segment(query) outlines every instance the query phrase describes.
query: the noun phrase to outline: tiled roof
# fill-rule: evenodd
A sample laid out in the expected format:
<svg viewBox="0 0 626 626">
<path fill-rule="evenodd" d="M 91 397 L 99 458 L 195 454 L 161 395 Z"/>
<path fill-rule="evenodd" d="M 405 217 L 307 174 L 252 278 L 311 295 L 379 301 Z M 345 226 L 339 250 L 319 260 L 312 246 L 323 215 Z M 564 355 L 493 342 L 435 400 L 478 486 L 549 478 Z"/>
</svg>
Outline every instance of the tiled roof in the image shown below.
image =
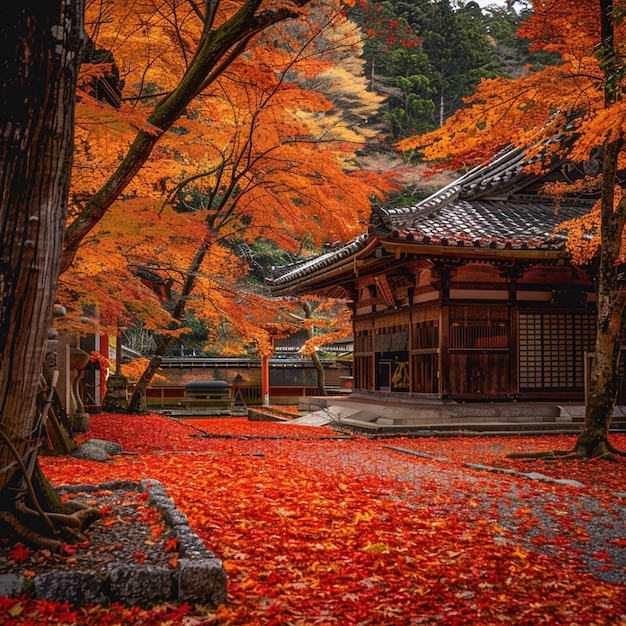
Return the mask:
<svg viewBox="0 0 626 626">
<path fill-rule="evenodd" d="M 286 290 L 290 285 L 316 283 L 329 273 L 363 256 L 363 249 L 383 240 L 438 246 L 446 245 L 478 249 L 561 250 L 564 245 L 566 233 L 554 233 L 554 229 L 563 222 L 587 214 L 593 203 L 592 198 L 565 199 L 556 210 L 550 198 L 538 196 L 527 188 L 535 184 L 543 177 L 528 171 L 527 166 L 539 159 L 539 154 L 527 159 L 523 150 L 509 146 L 494 157 L 490 163 L 475 168 L 413 207 L 395 208 L 372 207 L 369 232 L 338 248 L 300 263 L 276 268 L 270 284 L 279 290 Z M 565 162 L 555 157 L 550 166 L 553 170 Z"/>
<path fill-rule="evenodd" d="M 342 261 L 353 258 L 365 247 L 371 236 L 367 233 L 358 237 L 354 240 L 336 249 L 300 262 L 276 268 L 273 268 L 274 276 L 271 281 L 271 284 L 277 287 L 291 282 L 338 264 Z"/>
<path fill-rule="evenodd" d="M 477 248 L 560 249 L 566 240 L 566 233 L 554 233 L 554 229 L 564 221 L 579 217 L 589 211 L 590 206 L 588 202 L 569 203 L 556 209 L 547 199 L 520 197 L 508 200 L 480 200 L 476 201 L 456 200 L 444 204 L 437 210 L 421 210 L 419 205 L 410 211 L 406 212 L 380 208 L 375 209 L 371 219 L 375 232 L 380 236 L 426 244 L 464 246 Z"/>
</svg>

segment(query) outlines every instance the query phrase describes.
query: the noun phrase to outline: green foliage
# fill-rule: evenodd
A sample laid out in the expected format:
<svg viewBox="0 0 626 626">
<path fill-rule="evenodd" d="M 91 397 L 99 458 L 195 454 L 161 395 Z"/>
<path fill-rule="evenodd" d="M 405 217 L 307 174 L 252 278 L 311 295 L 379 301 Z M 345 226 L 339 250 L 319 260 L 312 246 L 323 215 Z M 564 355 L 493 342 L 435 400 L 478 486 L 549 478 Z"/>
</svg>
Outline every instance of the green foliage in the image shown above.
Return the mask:
<svg viewBox="0 0 626 626">
<path fill-rule="evenodd" d="M 432 194 L 432 190 L 427 188 L 419 189 L 410 189 L 406 188 L 400 191 L 392 193 L 386 201 L 385 206 L 394 207 L 407 207 L 415 205 Z"/>
<path fill-rule="evenodd" d="M 484 22 L 471 8 L 454 12 L 447 0 L 441 0 L 432 4 L 423 27 L 423 47 L 432 65 L 439 72 L 434 81 L 437 91 L 439 110 L 439 125 L 462 105 L 462 98 L 472 93 L 482 78 L 493 78 L 502 73 L 502 69 L 497 58 L 494 47 L 488 38 Z"/>
<path fill-rule="evenodd" d="M 521 25 L 532 15 L 532 10 L 526 9 L 517 12 L 495 5 L 491 5 L 485 11 L 483 18 L 487 32 L 496 44 L 496 52 L 508 76 L 516 77 L 526 71 L 539 71 L 547 65 L 558 65 L 561 59 L 558 55 L 539 50 L 529 50 L 529 41 L 517 36 L 517 32 Z"/>
<path fill-rule="evenodd" d="M 386 95 L 386 108 L 372 122 L 385 122 L 393 140 L 427 132 L 439 126 L 463 104 L 463 99 L 473 93 L 481 80 L 503 76 L 516 76 L 557 62 L 557 56 L 543 52 L 528 52 L 528 42 L 515 36 L 518 28 L 531 14 L 526 8 L 517 13 L 508 7 L 492 6 L 483 9 L 473 0 L 455 11 L 449 0 L 388 0 L 375 4 L 375 11 L 356 10 L 353 17 L 368 35 L 364 50 L 366 69 L 371 88 Z"/>
<path fill-rule="evenodd" d="M 209 329 L 206 322 L 195 316 L 192 311 L 187 311 L 185 315 L 185 325 L 190 331 L 179 337 L 177 342 L 173 342 L 169 352 L 174 355 L 178 352 L 176 343 L 180 346 L 180 351 L 185 354 L 191 351 L 202 352 L 206 347 L 209 336 Z"/>
<path fill-rule="evenodd" d="M 260 239 L 254 242 L 249 243 L 238 240 L 229 241 L 227 244 L 235 253 L 239 257 L 246 261 L 250 269 L 248 280 L 252 283 L 258 285 L 264 285 L 266 277 L 270 275 L 272 266 L 283 266 L 292 263 L 296 260 L 293 254 L 281 248 L 275 242 L 268 240 Z"/>
</svg>

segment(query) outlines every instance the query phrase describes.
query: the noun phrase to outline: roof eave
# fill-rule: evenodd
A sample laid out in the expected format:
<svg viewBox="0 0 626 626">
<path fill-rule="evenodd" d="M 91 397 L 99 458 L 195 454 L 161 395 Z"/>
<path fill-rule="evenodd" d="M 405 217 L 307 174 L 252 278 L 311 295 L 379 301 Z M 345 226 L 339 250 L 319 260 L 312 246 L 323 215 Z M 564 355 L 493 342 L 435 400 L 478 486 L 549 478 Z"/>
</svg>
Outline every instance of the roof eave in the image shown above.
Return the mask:
<svg viewBox="0 0 626 626">
<path fill-rule="evenodd" d="M 321 279 L 326 280 L 345 275 L 348 269 L 354 276 L 358 276 L 358 269 L 365 258 L 372 254 L 375 249 L 379 247 L 379 242 L 377 237 L 371 237 L 363 248 L 360 249 L 353 254 L 340 260 L 336 264 L 326 266 L 315 271 L 308 275 L 297 277 L 283 284 L 274 284 L 270 288 L 274 296 L 281 296 L 303 292 L 320 283 Z M 334 285 L 331 289 L 335 289 Z"/>
<path fill-rule="evenodd" d="M 565 259 L 569 258 L 569 254 L 563 249 L 559 250 L 508 248 L 483 248 L 425 244 L 413 242 L 389 240 L 380 238 L 380 242 L 384 249 L 398 258 L 405 254 L 424 256 L 452 256 L 456 258 L 479 259 L 495 259 L 499 258 L 532 260 L 536 261 Z"/>
</svg>

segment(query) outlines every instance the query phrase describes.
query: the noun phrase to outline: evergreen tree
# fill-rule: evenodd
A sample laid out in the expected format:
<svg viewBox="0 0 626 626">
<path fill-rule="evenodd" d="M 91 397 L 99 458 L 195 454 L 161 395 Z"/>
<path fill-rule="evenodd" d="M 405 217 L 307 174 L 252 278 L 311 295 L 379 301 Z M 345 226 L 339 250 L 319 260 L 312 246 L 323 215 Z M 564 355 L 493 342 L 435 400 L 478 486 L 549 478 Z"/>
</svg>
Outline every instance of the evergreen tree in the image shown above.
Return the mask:
<svg viewBox="0 0 626 626">
<path fill-rule="evenodd" d="M 386 107 L 372 122 L 384 123 L 392 140 L 432 130 L 441 125 L 463 105 L 463 99 L 473 93 L 481 80 L 501 76 L 518 76 L 556 62 L 555 56 L 545 52 L 528 52 L 528 42 L 515 36 L 519 26 L 533 14 L 524 7 L 518 14 L 508 2 L 506 7 L 494 5 L 483 9 L 474 0 L 455 10 L 449 0 L 388 0 L 376 4 L 375 10 L 367 12 L 362 8 L 355 9 L 354 18 L 368 35 L 364 51 L 370 88 L 386 96 Z"/>
</svg>

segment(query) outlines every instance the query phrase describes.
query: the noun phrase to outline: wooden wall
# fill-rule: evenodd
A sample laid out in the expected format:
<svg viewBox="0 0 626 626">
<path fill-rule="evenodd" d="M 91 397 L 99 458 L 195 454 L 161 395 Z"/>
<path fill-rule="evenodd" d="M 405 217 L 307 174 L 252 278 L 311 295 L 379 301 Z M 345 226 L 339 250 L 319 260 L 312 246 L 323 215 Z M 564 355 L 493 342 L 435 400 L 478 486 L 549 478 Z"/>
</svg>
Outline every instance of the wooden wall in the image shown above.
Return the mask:
<svg viewBox="0 0 626 626">
<path fill-rule="evenodd" d="M 361 277 L 356 286 L 354 329 L 355 339 L 354 365 L 355 389 L 392 391 L 434 395 L 462 400 L 503 400 L 521 397 L 531 399 L 582 399 L 584 390 L 583 369 L 584 353 L 592 348 L 595 335 L 592 284 L 585 274 L 563 265 L 519 268 L 512 262 L 508 264 L 471 263 L 448 267 L 443 272 L 419 262 L 390 269 L 384 277 Z M 405 385 L 394 385 L 393 379 L 403 381 Z M 400 377 L 406 368 L 406 379 Z"/>
</svg>

